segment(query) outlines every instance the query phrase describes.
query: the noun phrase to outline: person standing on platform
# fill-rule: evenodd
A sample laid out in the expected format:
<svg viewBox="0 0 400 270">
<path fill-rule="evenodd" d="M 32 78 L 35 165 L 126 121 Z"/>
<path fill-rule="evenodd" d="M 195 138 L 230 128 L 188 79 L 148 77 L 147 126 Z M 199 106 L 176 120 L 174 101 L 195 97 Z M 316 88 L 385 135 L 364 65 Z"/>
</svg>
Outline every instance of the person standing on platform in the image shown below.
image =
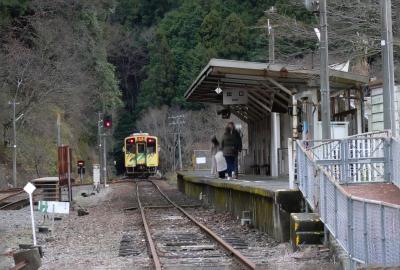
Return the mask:
<svg viewBox="0 0 400 270">
<path fill-rule="evenodd" d="M 222 151 L 221 150 L 217 150 L 219 151 L 215 154 L 216 168 L 217 172 L 218 170 L 218 176 L 220 179 L 224 179 L 226 171 L 227 171 L 227 163 Z"/>
<path fill-rule="evenodd" d="M 230 179 L 235 170 L 235 158 L 238 154 L 238 145 L 236 136 L 234 132 L 235 127 L 234 126 L 232 122 L 230 122 L 226 127 L 221 143 L 221 147 L 227 164 L 227 169 L 228 179 Z"/>
<path fill-rule="evenodd" d="M 211 175 L 216 175 L 217 171 L 217 167 L 216 160 L 215 156 L 219 150 L 220 147 L 219 142 L 216 137 L 217 136 L 213 136 L 211 140 L 212 145 L 211 146 L 211 162 L 212 160 L 211 169 Z"/>
<path fill-rule="evenodd" d="M 236 144 L 236 152 L 234 166 L 235 166 L 234 173 L 234 179 L 238 179 L 239 170 L 238 163 L 238 156 L 239 154 L 242 150 L 242 138 L 240 133 L 238 129 L 236 129 L 234 123 L 232 122 L 228 123 L 231 125 L 233 132 L 235 136 Z"/>
</svg>

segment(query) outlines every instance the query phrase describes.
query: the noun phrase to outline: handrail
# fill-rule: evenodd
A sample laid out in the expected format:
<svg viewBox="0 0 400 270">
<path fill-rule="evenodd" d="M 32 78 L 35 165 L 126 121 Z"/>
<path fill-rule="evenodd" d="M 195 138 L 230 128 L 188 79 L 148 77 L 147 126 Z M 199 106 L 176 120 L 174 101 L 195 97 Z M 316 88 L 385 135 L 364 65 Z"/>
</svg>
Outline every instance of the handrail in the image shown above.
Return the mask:
<svg viewBox="0 0 400 270">
<path fill-rule="evenodd" d="M 342 193 L 348 197 L 350 197 L 355 200 L 362 202 L 371 203 L 379 205 L 382 205 L 398 209 L 400 209 L 400 205 L 388 203 L 386 202 L 369 199 L 364 198 L 352 195 L 347 191 L 335 180 L 333 178 L 327 170 L 320 165 L 316 163 L 315 163 L 314 167 L 318 168 L 321 172 L 323 172 L 330 182 L 336 186 Z M 313 160 L 310 156 L 308 151 L 297 141 L 298 146 L 300 147 L 303 152 L 307 155 L 310 160 Z"/>
<path fill-rule="evenodd" d="M 387 266 L 396 266 L 400 265 L 400 222 L 400 205 L 355 196 L 346 191 L 324 166 L 319 164 L 313 158 L 312 152 L 303 145 L 301 141 L 296 142 L 297 150 L 298 184 L 300 190 L 312 209 L 320 215 L 321 220 L 332 235 L 349 255 L 352 269 L 356 269 L 355 262 L 360 262 L 366 264 L 375 264 Z"/>
<path fill-rule="evenodd" d="M 386 134 L 386 136 L 376 137 L 372 137 L 375 138 L 387 138 L 391 136 L 391 130 L 386 130 L 382 131 L 376 131 L 359 134 L 352 135 L 339 139 L 330 139 L 310 140 L 301 140 L 304 142 L 321 142 L 321 144 L 315 147 L 323 146 L 322 145 L 328 144 L 335 141 L 340 141 L 344 139 L 352 139 L 359 138 L 363 139 L 368 138 L 373 136 L 371 135 L 382 134 Z"/>
</svg>

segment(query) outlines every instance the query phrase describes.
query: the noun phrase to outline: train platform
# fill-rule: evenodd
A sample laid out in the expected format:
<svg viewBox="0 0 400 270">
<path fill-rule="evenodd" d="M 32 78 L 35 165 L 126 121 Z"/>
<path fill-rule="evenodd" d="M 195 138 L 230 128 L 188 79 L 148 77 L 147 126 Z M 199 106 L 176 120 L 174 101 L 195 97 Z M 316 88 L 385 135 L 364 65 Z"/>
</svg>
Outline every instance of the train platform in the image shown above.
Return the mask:
<svg viewBox="0 0 400 270">
<path fill-rule="evenodd" d="M 258 192 L 267 194 L 272 195 L 278 191 L 289 190 L 289 182 L 288 177 L 275 177 L 259 175 L 248 175 L 240 174 L 238 179 L 220 179 L 213 175 L 211 175 L 209 171 L 186 171 L 181 173 L 188 177 L 193 177 L 197 181 L 206 183 L 206 182 L 212 185 L 222 185 L 229 186 L 233 188 L 237 188 L 243 190 L 247 190 L 250 192 Z"/>
<path fill-rule="evenodd" d="M 303 205 L 302 195 L 299 190 L 289 189 L 289 181 L 287 177 L 273 177 L 257 175 L 239 175 L 239 180 L 233 180 L 219 179 L 211 175 L 209 171 L 187 171 L 178 173 L 178 187 L 181 192 L 193 197 L 200 198 L 206 203 L 212 206 L 218 211 L 227 211 L 240 218 L 272 236 L 278 241 L 284 242 L 289 240 L 290 228 L 290 213 L 294 213 L 301 212 Z"/>
</svg>

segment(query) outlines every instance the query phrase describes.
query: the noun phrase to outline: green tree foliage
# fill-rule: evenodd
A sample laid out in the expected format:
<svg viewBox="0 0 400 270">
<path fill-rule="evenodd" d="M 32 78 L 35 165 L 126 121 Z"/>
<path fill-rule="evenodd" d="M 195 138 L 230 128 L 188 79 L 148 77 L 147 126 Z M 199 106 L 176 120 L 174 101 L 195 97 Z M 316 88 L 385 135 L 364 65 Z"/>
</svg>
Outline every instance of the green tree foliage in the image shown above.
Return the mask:
<svg viewBox="0 0 400 270">
<path fill-rule="evenodd" d="M 257 57 L 254 53 L 255 44 L 249 41 L 257 39 L 258 33 L 254 31 L 249 31 L 250 26 L 255 25 L 259 16 L 263 16 L 263 11 L 268 5 L 261 1 L 216 0 L 218 1 L 184 1 L 176 8 L 167 13 L 154 27 L 157 34 L 149 43 L 149 63 L 146 67 L 147 77 L 141 84 L 136 113 L 139 113 L 150 106 L 172 105 L 184 108 L 195 108 L 200 106 L 186 103 L 183 97 L 184 93 L 193 80 L 210 59 L 214 57 L 252 60 Z M 169 64 L 165 65 L 165 57 L 169 58 Z M 160 57 L 163 53 L 167 52 L 165 56 Z M 265 43 L 260 45 L 265 48 Z"/>
<path fill-rule="evenodd" d="M 217 10 L 213 9 L 204 17 L 204 18 L 200 27 L 199 32 L 200 40 L 203 45 L 207 48 L 212 48 L 215 46 L 216 42 L 219 38 L 220 34 L 220 27 L 222 24 L 223 20 Z"/>
<path fill-rule="evenodd" d="M 150 26 L 156 24 L 160 20 L 161 20 L 165 13 L 178 4 L 181 1 L 175 0 L 145 0 L 147 1 L 139 0 L 119 0 L 118 3 L 115 14 L 114 19 L 118 21 L 122 24 L 129 27 L 134 28 L 138 26 L 143 27 Z"/>
<path fill-rule="evenodd" d="M 29 0 L 1 0 L 0 3 L 0 25 L 4 23 L 9 21 L 12 17 L 13 18 L 23 15 L 26 12 L 28 8 L 28 4 Z"/>
<path fill-rule="evenodd" d="M 242 59 L 246 55 L 247 49 L 247 44 L 249 36 L 246 27 L 240 17 L 236 14 L 232 13 L 225 19 L 221 27 L 220 35 L 220 41 L 218 51 L 222 57 L 229 57 L 235 59 Z"/>
<path fill-rule="evenodd" d="M 160 106 L 164 104 L 170 104 L 175 95 L 176 95 L 174 87 L 176 77 L 175 60 L 165 37 L 162 33 L 157 33 L 156 35 L 154 44 L 150 48 L 150 63 L 147 68 L 148 78 L 143 82 L 141 91 L 139 95 L 138 112 L 146 108 L 154 106 Z"/>
</svg>

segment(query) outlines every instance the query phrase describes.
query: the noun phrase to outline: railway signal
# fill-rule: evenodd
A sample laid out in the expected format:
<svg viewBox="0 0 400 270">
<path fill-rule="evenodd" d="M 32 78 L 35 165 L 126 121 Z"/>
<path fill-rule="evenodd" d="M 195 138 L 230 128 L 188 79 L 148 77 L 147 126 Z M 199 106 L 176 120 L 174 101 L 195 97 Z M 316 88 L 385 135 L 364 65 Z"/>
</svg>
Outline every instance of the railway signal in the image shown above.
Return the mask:
<svg viewBox="0 0 400 270">
<path fill-rule="evenodd" d="M 79 160 L 77 161 L 78 173 L 80 177 L 80 181 L 82 184 L 83 178 L 84 173 L 85 175 L 85 161 L 83 160 Z"/>
<path fill-rule="evenodd" d="M 108 129 L 112 127 L 112 116 L 110 115 L 104 115 L 103 120 L 103 127 L 107 129 Z"/>
</svg>

